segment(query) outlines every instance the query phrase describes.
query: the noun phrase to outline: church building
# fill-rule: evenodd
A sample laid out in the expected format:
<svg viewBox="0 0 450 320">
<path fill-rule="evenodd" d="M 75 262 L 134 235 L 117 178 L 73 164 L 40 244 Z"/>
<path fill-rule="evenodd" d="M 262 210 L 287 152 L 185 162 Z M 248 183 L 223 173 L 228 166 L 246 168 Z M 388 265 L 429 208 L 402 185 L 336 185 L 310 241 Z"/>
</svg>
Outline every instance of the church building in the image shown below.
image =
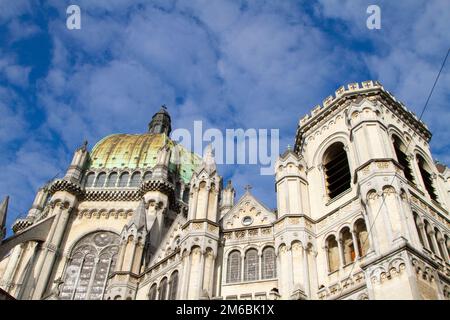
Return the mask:
<svg viewBox="0 0 450 320">
<path fill-rule="evenodd" d="M 298 122 L 294 147 L 283 152 L 275 164 L 274 181 L 277 203 L 276 210 L 270 209 L 247 188 L 239 200 L 231 181 L 222 181 L 210 147 L 201 158 L 171 139 L 171 117 L 164 106 L 153 117 L 145 134 L 113 134 L 102 139 L 89 151 L 86 143 L 76 150 L 63 178 L 50 181 L 39 189 L 26 217 L 13 222 L 13 236 L 6 237 L 5 224 L 9 198 L 0 204 L 0 287 L 7 297 L 18 299 L 95 300 L 255 299 L 327 300 L 332 299 L 450 299 L 450 168 L 433 160 L 429 145 L 431 133 L 425 124 L 376 80 L 342 86 Z"/>
</svg>

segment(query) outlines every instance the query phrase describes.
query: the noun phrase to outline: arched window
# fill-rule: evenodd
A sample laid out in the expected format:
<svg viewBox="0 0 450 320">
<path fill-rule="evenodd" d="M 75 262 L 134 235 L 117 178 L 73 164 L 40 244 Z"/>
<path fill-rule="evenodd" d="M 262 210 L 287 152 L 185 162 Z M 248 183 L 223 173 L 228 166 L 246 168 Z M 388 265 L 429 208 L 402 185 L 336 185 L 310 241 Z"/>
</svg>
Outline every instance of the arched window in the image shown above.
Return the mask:
<svg viewBox="0 0 450 320">
<path fill-rule="evenodd" d="M 432 170 L 422 156 L 418 155 L 417 156 L 418 164 L 421 175 L 425 188 L 429 195 L 432 200 L 437 201 L 437 195 L 435 189 L 433 185 Z"/>
<path fill-rule="evenodd" d="M 144 173 L 143 177 L 143 181 L 147 181 L 150 180 L 152 173 L 149 171 L 148 171 Z"/>
<path fill-rule="evenodd" d="M 412 183 L 414 183 L 414 180 L 412 172 L 410 163 L 406 154 L 406 148 L 400 138 L 395 135 L 393 135 L 393 144 L 397 159 L 399 163 L 403 168 L 403 171 L 406 179 Z"/>
<path fill-rule="evenodd" d="M 149 300 L 156 300 L 157 288 L 157 287 L 156 283 L 152 285 L 150 289 L 148 297 L 149 297 Z"/>
<path fill-rule="evenodd" d="M 227 283 L 232 283 L 239 282 L 241 279 L 241 255 L 239 251 L 234 251 L 229 254 L 227 264 Z"/>
<path fill-rule="evenodd" d="M 328 262 L 329 272 L 333 272 L 338 270 L 339 268 L 339 261 L 340 261 L 338 248 L 338 244 L 334 235 L 331 235 L 327 238 L 326 243 Z"/>
<path fill-rule="evenodd" d="M 267 247 L 263 250 L 262 255 L 262 279 L 271 279 L 276 277 L 276 259 L 275 252 L 274 248 L 270 247 Z"/>
<path fill-rule="evenodd" d="M 177 296 L 178 286 L 178 271 L 174 271 L 176 272 L 173 272 L 170 278 L 169 293 L 169 300 L 176 300 Z"/>
<path fill-rule="evenodd" d="M 436 242 L 438 247 L 438 251 L 441 258 L 445 259 L 445 255 L 444 253 L 446 249 L 444 246 L 444 239 L 441 232 L 440 232 L 438 228 L 436 228 L 434 229 L 436 240 Z"/>
<path fill-rule="evenodd" d="M 106 173 L 102 172 L 103 173 L 98 174 L 97 179 L 95 185 L 95 187 L 103 187 L 106 179 Z"/>
<path fill-rule="evenodd" d="M 423 245 L 421 246 L 425 246 L 424 240 L 422 234 L 421 228 L 420 226 L 421 222 L 419 216 L 418 217 L 417 213 L 413 212 L 413 215 L 416 229 L 420 242 Z"/>
<path fill-rule="evenodd" d="M 351 184 L 351 177 L 349 165 L 347 156 L 343 143 L 337 142 L 330 146 L 324 154 L 323 163 L 324 170 L 326 182 L 327 192 L 330 199 L 332 199 L 350 188 Z"/>
<path fill-rule="evenodd" d="M 95 174 L 92 172 L 90 173 L 86 176 L 85 182 L 86 180 L 85 185 L 85 187 L 92 187 L 93 185 L 94 180 L 95 178 Z"/>
<path fill-rule="evenodd" d="M 117 256 L 119 241 L 119 236 L 113 232 L 100 231 L 88 235 L 79 240 L 72 250 L 68 264 L 66 267 L 63 278 L 64 283 L 60 293 L 60 299 L 73 300 L 102 300 L 107 283 L 108 277 L 115 267 Z"/>
<path fill-rule="evenodd" d="M 256 249 L 249 249 L 246 253 L 245 257 L 244 266 L 245 270 L 244 275 L 244 281 L 251 281 L 258 280 L 259 278 L 259 260 L 258 253 Z"/>
<path fill-rule="evenodd" d="M 356 237 L 358 244 L 357 244 L 359 251 L 359 256 L 362 257 L 366 255 L 367 254 L 370 247 L 368 236 L 367 228 L 364 220 L 360 219 L 355 224 L 355 228 Z"/>
<path fill-rule="evenodd" d="M 109 175 L 107 183 L 107 187 L 115 187 L 117 180 L 118 174 L 115 172 L 113 172 Z"/>
<path fill-rule="evenodd" d="M 424 222 L 424 226 L 427 240 L 429 247 L 432 252 L 436 254 L 436 249 L 434 246 L 433 242 L 432 233 L 434 232 L 430 225 L 428 221 L 425 220 Z"/>
<path fill-rule="evenodd" d="M 141 182 L 141 176 L 140 172 L 134 172 L 132 176 L 130 182 L 130 187 L 135 187 L 139 186 L 139 185 Z"/>
<path fill-rule="evenodd" d="M 344 265 L 346 265 L 354 261 L 355 259 L 355 252 L 352 235 L 349 228 L 347 227 L 341 231 L 341 234 L 342 246 L 344 261 Z"/>
<path fill-rule="evenodd" d="M 167 279 L 165 276 L 161 281 L 159 285 L 159 289 L 158 300 L 167 300 Z"/>
<path fill-rule="evenodd" d="M 127 187 L 129 178 L 129 173 L 125 172 L 123 173 L 122 173 L 119 180 L 119 185 L 117 186 L 122 187 Z"/>
</svg>

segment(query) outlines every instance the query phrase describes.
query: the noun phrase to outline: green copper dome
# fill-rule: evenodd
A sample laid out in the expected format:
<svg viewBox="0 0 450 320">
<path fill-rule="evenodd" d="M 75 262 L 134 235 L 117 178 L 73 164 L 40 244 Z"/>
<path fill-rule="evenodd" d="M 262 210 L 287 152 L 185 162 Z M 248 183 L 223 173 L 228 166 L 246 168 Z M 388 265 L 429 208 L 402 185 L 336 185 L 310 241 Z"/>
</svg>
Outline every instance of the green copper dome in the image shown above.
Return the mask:
<svg viewBox="0 0 450 320">
<path fill-rule="evenodd" d="M 102 139 L 95 145 L 90 154 L 91 161 L 89 168 L 94 169 L 111 169 L 116 168 L 120 169 L 125 168 L 133 169 L 142 168 L 152 168 L 156 163 L 158 150 L 167 143 L 172 150 L 169 167 L 170 172 L 175 173 L 178 171 L 180 176 L 186 184 L 189 182 L 194 171 L 201 165 L 202 161 L 201 157 L 189 151 L 181 145 L 175 143 L 164 133 L 145 133 L 143 134 L 116 134 L 110 135 Z M 180 161 L 176 161 L 177 156 L 174 149 L 176 144 Z"/>
</svg>

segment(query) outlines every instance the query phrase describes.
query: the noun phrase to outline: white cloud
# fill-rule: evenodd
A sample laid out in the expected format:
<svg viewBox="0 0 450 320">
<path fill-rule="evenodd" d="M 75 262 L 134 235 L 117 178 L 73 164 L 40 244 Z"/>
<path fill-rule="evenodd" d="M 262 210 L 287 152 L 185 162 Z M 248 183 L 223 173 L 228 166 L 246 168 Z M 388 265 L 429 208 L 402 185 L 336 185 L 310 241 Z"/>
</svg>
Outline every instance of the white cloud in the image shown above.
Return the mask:
<svg viewBox="0 0 450 320">
<path fill-rule="evenodd" d="M 173 121 L 173 127 L 191 128 L 194 120 L 203 120 L 205 129 L 212 126 L 220 128 L 280 128 L 282 148 L 293 141 L 298 119 L 344 83 L 367 80 L 360 75 L 372 75 L 414 110 L 419 111 L 424 102 L 450 39 L 449 27 L 450 13 L 446 1 L 416 1 L 419 7 L 403 2 L 381 1 L 382 27 L 381 31 L 369 31 L 365 26 L 367 16 L 366 9 L 371 1 L 320 1 L 314 6 L 313 17 L 294 1 L 155 1 L 151 4 L 132 1 L 79 1 L 82 17 L 82 30 L 67 31 L 64 21 L 67 2 L 51 0 L 46 5 L 58 10 L 59 16 L 48 22 L 52 45 L 51 67 L 47 75 L 37 83 L 38 104 L 45 113 L 45 121 L 38 130 L 39 139 L 30 145 L 25 143 L 13 150 L 18 160 L 4 172 L 2 191 L 11 183 L 14 195 L 26 204 L 32 200 L 31 191 L 69 161 L 73 149 L 87 137 L 91 146 L 105 135 L 116 132 L 144 132 L 153 113 L 164 103 L 168 105 Z M 437 139 L 433 143 L 441 159 L 448 159 L 449 139 L 447 102 L 450 85 L 450 77 L 444 73 L 425 117 Z M 231 167 L 220 166 L 222 175 L 231 176 L 240 191 L 247 182 L 254 185 L 254 192 L 270 207 L 275 207 L 274 177 L 259 177 L 259 168 L 254 166 Z M 23 116 L 9 105 L 0 103 L 0 107 L 8 120 L 8 127 L 0 127 L 0 140 L 4 132 L 18 132 L 14 135 L 22 138 L 28 124 Z M 29 67 L 19 65 L 12 60 L 2 64 L 0 59 L 0 70 L 10 83 L 24 87 L 28 85 Z M 26 13 L 30 8 L 21 1 L 19 7 L 9 6 L 0 16 L 0 21 L 9 21 L 18 12 Z M 57 150 L 51 150 L 53 133 L 63 141 Z M 32 168 L 25 171 L 26 178 L 19 170 L 19 165 Z M 34 172 L 39 165 L 47 166 L 45 170 Z M 20 188 L 26 184 L 24 195 L 20 195 Z"/>
</svg>

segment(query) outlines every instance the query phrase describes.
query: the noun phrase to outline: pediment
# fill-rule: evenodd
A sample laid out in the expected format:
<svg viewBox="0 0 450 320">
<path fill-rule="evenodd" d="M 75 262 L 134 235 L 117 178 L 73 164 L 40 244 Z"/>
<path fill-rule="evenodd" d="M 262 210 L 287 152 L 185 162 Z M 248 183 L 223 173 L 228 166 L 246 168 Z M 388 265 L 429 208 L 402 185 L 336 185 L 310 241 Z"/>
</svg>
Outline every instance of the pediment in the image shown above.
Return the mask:
<svg viewBox="0 0 450 320">
<path fill-rule="evenodd" d="M 234 207 L 229 210 L 221 219 L 222 226 L 224 230 L 228 229 L 252 227 L 267 225 L 273 223 L 276 219 L 275 214 L 250 193 L 246 192 Z"/>
</svg>

